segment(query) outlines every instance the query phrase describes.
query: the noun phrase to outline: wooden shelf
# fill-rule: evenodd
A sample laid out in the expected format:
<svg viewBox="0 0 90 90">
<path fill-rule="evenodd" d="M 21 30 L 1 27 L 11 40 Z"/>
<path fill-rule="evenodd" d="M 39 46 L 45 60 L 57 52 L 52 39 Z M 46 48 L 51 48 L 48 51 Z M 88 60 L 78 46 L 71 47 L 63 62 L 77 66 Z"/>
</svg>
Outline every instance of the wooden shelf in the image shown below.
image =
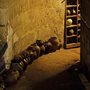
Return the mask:
<svg viewBox="0 0 90 90">
<path fill-rule="evenodd" d="M 81 20 L 80 15 L 78 13 L 77 18 L 79 20 Z"/>
<path fill-rule="evenodd" d="M 80 10 L 77 11 L 80 12 Z"/>
<path fill-rule="evenodd" d="M 75 48 L 73 47 L 79 47 L 80 46 L 80 42 L 76 42 L 78 43 L 74 43 L 68 44 L 67 43 L 66 48 L 73 48 L 71 47 Z"/>
<path fill-rule="evenodd" d="M 68 5 L 65 7 L 69 8 L 73 7 L 77 7 L 77 5 Z"/>
<path fill-rule="evenodd" d="M 77 25 L 68 25 L 70 26 L 66 26 L 66 28 L 77 27 Z"/>
<path fill-rule="evenodd" d="M 78 21 L 82 19 L 80 18 L 78 18 Z"/>
<path fill-rule="evenodd" d="M 81 32 L 80 26 L 81 28 L 80 22 L 81 18 L 79 14 L 80 14 L 80 7 L 79 0 L 73 0 L 75 1 L 71 0 L 66 0 L 66 7 L 65 11 L 66 9 L 65 22 L 65 37 L 64 44 L 65 48 L 70 48 L 79 47 L 80 45 L 80 30 Z M 66 25 L 69 24 L 69 20 L 67 24 L 67 19 L 71 19 L 72 21 L 72 25 Z M 69 35 L 69 31 L 67 30 L 71 30 L 72 34 L 74 31 L 74 34 L 73 35 Z M 73 10 L 77 11 L 75 12 L 77 13 L 73 14 Z M 71 21 L 70 22 L 71 24 Z"/>
<path fill-rule="evenodd" d="M 78 17 L 76 16 L 78 15 L 70 15 L 66 16 L 66 18 Z"/>
<path fill-rule="evenodd" d="M 81 31 L 81 29 L 78 29 L 78 31 Z"/>
<path fill-rule="evenodd" d="M 76 35 L 71 35 L 67 36 L 67 38 L 76 37 L 78 36 Z"/>
<path fill-rule="evenodd" d="M 80 5 L 81 4 L 78 4 L 78 8 Z"/>
</svg>

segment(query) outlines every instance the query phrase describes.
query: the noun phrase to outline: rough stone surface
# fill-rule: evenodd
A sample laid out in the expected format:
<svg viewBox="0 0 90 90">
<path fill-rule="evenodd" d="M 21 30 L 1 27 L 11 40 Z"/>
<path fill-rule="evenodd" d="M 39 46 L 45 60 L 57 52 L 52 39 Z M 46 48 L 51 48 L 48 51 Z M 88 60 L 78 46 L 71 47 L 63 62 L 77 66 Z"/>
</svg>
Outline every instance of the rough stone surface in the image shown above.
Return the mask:
<svg viewBox="0 0 90 90">
<path fill-rule="evenodd" d="M 7 38 L 8 47 L 4 55 L 5 59 L 5 63 L 7 64 L 5 64 L 7 69 L 11 68 L 10 67 L 10 64 L 13 57 L 13 37 L 12 39 L 13 35 L 13 31 L 11 27 L 10 26 L 9 24 L 7 27 L 7 29 L 8 33 Z"/>
<path fill-rule="evenodd" d="M 40 1 L 34 0 L 10 0 L 8 7 L 8 11 L 10 24 L 13 30 L 14 34 L 13 38 L 14 38 L 15 41 L 13 41 L 14 43 L 14 53 L 16 54 L 23 50 L 24 49 L 29 45 L 34 42 L 35 42 L 36 39 L 46 40 L 50 37 L 53 36 L 57 36 L 60 40 L 61 38 L 61 40 L 63 44 L 64 26 L 64 3 L 61 3 L 62 0 L 48 0 L 50 1 L 46 0 L 38 0 Z"/>
<path fill-rule="evenodd" d="M 12 40 L 9 39 L 8 40 L 8 36 L 6 36 L 7 41 L 10 40 L 8 43 L 9 43 L 10 47 L 12 47 L 12 50 L 7 52 L 10 56 L 13 52 L 13 55 L 15 55 L 19 53 L 23 50 L 27 48 L 30 44 L 34 43 L 37 39 L 40 39 L 45 41 L 51 37 L 52 36 L 57 36 L 58 38 L 62 43 L 63 45 L 64 31 L 64 17 L 65 5 L 64 1 L 62 4 L 62 0 L 30 0 L 0 0 L 0 6 L 1 14 L 0 14 L 2 18 L 0 21 L 1 24 L 9 25 L 8 29 L 7 27 L 6 29 L 10 31 L 9 29 L 10 26 L 12 29 L 13 34 L 9 38 L 12 38 Z M 9 35 L 10 32 L 7 34 Z M 11 45 L 10 43 L 12 43 L 12 46 Z M 8 57 L 12 58 L 9 56 L 8 56 Z"/>
<path fill-rule="evenodd" d="M 20 80 L 13 86 L 8 87 L 7 90 L 73 90 L 71 89 L 60 89 L 57 87 L 59 89 L 55 89 L 55 85 L 56 86 L 61 85 L 61 88 L 63 83 L 64 85 L 63 80 L 62 83 L 58 83 L 60 82 L 62 82 L 58 80 L 60 79 L 58 75 L 59 75 L 64 71 L 66 70 L 71 66 L 76 63 L 80 61 L 80 48 L 76 48 L 78 49 L 65 50 L 61 49 L 62 50 L 57 50 L 56 52 L 47 54 L 48 55 L 44 55 L 37 59 L 30 65 L 28 67 L 26 71 L 22 76 Z M 44 82 L 47 81 L 45 84 L 47 87 L 48 85 L 47 86 L 47 82 L 49 85 L 48 81 L 46 80 L 56 77 L 58 78 L 54 80 L 53 78 L 52 83 L 50 86 L 51 87 L 53 87 L 53 89 L 51 89 L 48 87 L 48 89 L 46 89 L 43 87 L 42 89 L 38 89 L 43 86 L 40 86 L 41 85 L 40 82 Z M 39 83 L 39 85 L 40 87 L 35 89 L 33 88 L 37 85 L 38 85 Z M 66 80 L 67 84 L 66 85 L 66 87 L 69 87 L 69 84 L 71 83 L 67 83 L 70 81 L 67 82 Z M 76 90 L 83 90 L 81 89 L 73 89 Z M 64 78 L 66 77 L 61 77 L 65 80 Z M 74 86 L 75 88 L 75 83 Z M 52 86 L 53 84 L 54 86 Z M 74 78 L 73 79 L 74 81 Z"/>
</svg>

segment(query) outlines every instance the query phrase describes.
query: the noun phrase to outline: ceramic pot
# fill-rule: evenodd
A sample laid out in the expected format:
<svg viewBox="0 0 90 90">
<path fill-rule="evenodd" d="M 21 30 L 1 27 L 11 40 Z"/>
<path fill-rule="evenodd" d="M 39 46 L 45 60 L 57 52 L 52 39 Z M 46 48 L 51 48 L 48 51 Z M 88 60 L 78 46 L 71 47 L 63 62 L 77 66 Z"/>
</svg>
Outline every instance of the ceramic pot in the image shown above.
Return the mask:
<svg viewBox="0 0 90 90">
<path fill-rule="evenodd" d="M 52 51 L 56 51 L 58 49 L 60 41 L 59 43 L 59 41 L 57 37 L 52 37 L 47 41 L 51 42 L 52 46 Z"/>
<path fill-rule="evenodd" d="M 67 26 L 72 25 L 73 21 L 72 19 L 68 19 L 67 18 L 66 23 Z"/>
<path fill-rule="evenodd" d="M 36 42 L 37 44 L 40 48 L 40 55 L 46 54 L 45 53 L 45 49 L 44 42 L 41 40 L 37 40 Z"/>
<path fill-rule="evenodd" d="M 52 43 L 48 41 L 46 42 L 45 42 L 44 46 L 45 44 L 45 54 L 47 54 L 51 52 L 52 50 Z"/>
</svg>

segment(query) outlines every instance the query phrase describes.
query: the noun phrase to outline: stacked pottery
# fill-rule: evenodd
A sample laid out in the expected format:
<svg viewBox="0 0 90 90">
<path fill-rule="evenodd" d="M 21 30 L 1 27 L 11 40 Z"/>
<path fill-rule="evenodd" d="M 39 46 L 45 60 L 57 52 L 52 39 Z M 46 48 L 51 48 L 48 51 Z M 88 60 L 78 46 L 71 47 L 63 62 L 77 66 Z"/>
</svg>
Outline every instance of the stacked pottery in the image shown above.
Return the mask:
<svg viewBox="0 0 90 90">
<path fill-rule="evenodd" d="M 72 14 L 76 15 L 77 13 L 75 9 L 73 9 L 72 12 Z"/>
<path fill-rule="evenodd" d="M 17 81 L 20 77 L 20 72 L 18 70 L 14 69 L 9 69 L 11 70 L 6 71 L 3 76 L 5 85 L 8 86 L 6 85 L 11 85 L 17 82 Z"/>
<path fill-rule="evenodd" d="M 44 43 L 45 49 L 45 54 L 47 54 L 51 52 L 52 50 L 52 43 L 48 41 Z"/>
<path fill-rule="evenodd" d="M 24 50 L 25 51 L 22 51 L 19 55 L 24 59 L 29 57 L 29 55 L 28 51 Z"/>
<path fill-rule="evenodd" d="M 59 47 L 60 43 L 57 37 L 52 37 L 48 40 L 52 45 L 52 49 L 51 49 L 53 52 L 57 50 Z"/>
<path fill-rule="evenodd" d="M 68 16 L 69 14 L 70 16 L 71 12 L 68 8 L 67 13 Z"/>
<path fill-rule="evenodd" d="M 27 66 L 31 60 L 30 57 L 29 52 L 25 50 L 26 51 L 21 52 L 21 54 L 20 55 L 24 58 L 22 60 L 25 64 Z"/>
<path fill-rule="evenodd" d="M 61 47 L 60 44 L 59 39 L 58 41 L 57 37 L 51 37 L 48 41 L 44 42 L 41 40 L 37 40 L 36 43 L 33 44 L 29 46 L 26 50 L 21 52 L 21 53 L 14 57 L 14 58 L 11 63 L 11 67 L 10 70 L 8 70 L 4 75 L 5 81 L 8 85 L 9 84 L 16 82 L 20 77 L 26 69 L 29 64 L 35 60 L 40 56 L 44 54 L 45 54 L 55 51 Z"/>
<path fill-rule="evenodd" d="M 37 54 L 37 57 L 41 56 L 40 55 L 40 47 L 36 44 L 38 43 L 35 43 L 31 45 L 34 47 L 34 48 Z"/>
<path fill-rule="evenodd" d="M 73 35 L 74 34 L 74 30 L 72 29 L 70 29 L 69 32 L 70 35 Z"/>
<path fill-rule="evenodd" d="M 45 49 L 44 42 L 41 40 L 37 40 L 36 42 L 37 44 L 40 48 L 40 55 L 46 54 L 45 53 Z"/>
<path fill-rule="evenodd" d="M 27 48 L 27 52 L 28 51 L 30 56 L 31 62 L 37 58 L 37 53 L 34 47 L 35 46 L 30 46 Z"/>
<path fill-rule="evenodd" d="M 26 68 L 24 65 L 23 61 L 19 61 L 21 62 L 13 63 L 11 64 L 11 68 L 12 68 L 19 71 L 21 75 L 23 73 Z"/>
</svg>

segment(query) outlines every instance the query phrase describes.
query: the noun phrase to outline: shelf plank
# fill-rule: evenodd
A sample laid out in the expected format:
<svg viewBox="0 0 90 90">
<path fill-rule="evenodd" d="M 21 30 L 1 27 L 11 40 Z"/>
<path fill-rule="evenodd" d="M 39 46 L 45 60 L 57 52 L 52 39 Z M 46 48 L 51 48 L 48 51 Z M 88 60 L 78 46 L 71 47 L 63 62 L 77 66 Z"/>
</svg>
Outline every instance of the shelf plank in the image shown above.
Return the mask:
<svg viewBox="0 0 90 90">
<path fill-rule="evenodd" d="M 78 8 L 80 5 L 81 4 L 78 4 Z"/>
<path fill-rule="evenodd" d="M 79 47 L 80 46 L 80 42 L 76 43 L 71 43 L 66 45 L 67 50 L 69 48 Z"/>
<path fill-rule="evenodd" d="M 80 12 L 80 10 L 77 11 Z"/>
<path fill-rule="evenodd" d="M 66 28 L 77 27 L 79 25 L 68 25 L 70 26 L 66 26 Z"/>
<path fill-rule="evenodd" d="M 67 8 L 72 7 L 77 7 L 77 5 L 68 5 L 66 6 Z"/>
<path fill-rule="evenodd" d="M 69 15 L 67 16 L 66 17 L 66 18 L 77 17 L 77 15 Z"/>
<path fill-rule="evenodd" d="M 78 31 L 81 31 L 81 29 L 78 29 Z"/>
<path fill-rule="evenodd" d="M 79 21 L 82 19 L 80 18 L 76 19 Z"/>
<path fill-rule="evenodd" d="M 74 34 L 75 35 L 71 35 L 67 36 L 67 38 L 76 37 L 78 36 Z"/>
</svg>

